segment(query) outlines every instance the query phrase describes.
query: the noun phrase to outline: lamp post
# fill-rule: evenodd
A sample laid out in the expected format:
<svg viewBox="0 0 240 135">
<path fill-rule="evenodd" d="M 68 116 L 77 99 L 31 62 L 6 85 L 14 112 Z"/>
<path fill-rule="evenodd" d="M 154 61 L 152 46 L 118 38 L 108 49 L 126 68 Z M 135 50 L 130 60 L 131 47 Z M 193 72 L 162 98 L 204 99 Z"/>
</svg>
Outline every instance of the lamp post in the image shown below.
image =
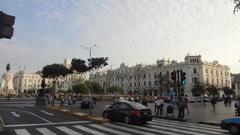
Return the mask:
<svg viewBox="0 0 240 135">
<path fill-rule="evenodd" d="M 89 96 L 90 105 L 89 106 L 89 114 L 92 114 L 92 105 L 93 107 L 92 100 L 92 87 L 90 79 L 90 74 L 89 76 L 89 80 L 90 88 L 88 92 Z M 91 59 L 92 51 L 92 49 L 97 47 L 96 44 L 93 45 L 89 47 L 83 46 L 79 46 L 85 49 L 89 50 L 89 59 Z"/>
</svg>

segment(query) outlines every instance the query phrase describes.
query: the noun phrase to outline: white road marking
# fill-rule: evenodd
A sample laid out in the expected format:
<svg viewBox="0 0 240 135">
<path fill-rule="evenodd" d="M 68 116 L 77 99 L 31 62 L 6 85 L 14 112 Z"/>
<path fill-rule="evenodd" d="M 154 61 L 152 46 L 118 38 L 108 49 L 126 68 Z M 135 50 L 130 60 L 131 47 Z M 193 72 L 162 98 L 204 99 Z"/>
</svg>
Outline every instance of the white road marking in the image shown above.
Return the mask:
<svg viewBox="0 0 240 135">
<path fill-rule="evenodd" d="M 11 112 L 12 115 L 19 118 L 21 116 L 15 112 Z"/>
<path fill-rule="evenodd" d="M 50 130 L 46 128 L 36 128 L 36 130 L 38 130 L 41 134 L 46 135 L 58 135 L 56 134 Z"/>
<path fill-rule="evenodd" d="M 73 126 L 75 127 L 86 132 L 88 132 L 95 135 L 107 135 L 103 133 L 89 128 L 78 125 L 79 126 Z"/>
<path fill-rule="evenodd" d="M 45 111 L 41 111 L 41 112 L 51 116 L 56 116 L 52 113 L 50 113 Z"/>
<path fill-rule="evenodd" d="M 109 127 L 123 130 L 135 133 L 135 134 L 144 135 L 157 135 L 152 133 L 136 130 L 138 129 L 134 129 L 122 126 L 116 125 L 109 123 L 105 124 L 103 124 Z"/>
<path fill-rule="evenodd" d="M 120 123 L 117 123 L 123 126 L 127 126 L 131 128 L 136 128 L 140 130 L 142 129 L 150 132 L 154 132 L 162 134 L 171 135 L 181 135 L 183 134 L 169 132 L 167 131 L 160 130 L 146 127 L 144 126 L 131 125 L 127 124 L 129 125 L 121 123 Z"/>
<path fill-rule="evenodd" d="M 32 135 L 25 129 L 16 129 L 14 130 L 17 135 Z"/>
<path fill-rule="evenodd" d="M 133 134 L 129 134 L 125 132 L 123 132 L 109 128 L 95 124 L 92 124 L 89 126 L 100 129 L 101 130 L 102 130 L 113 133 L 119 135 L 131 135 Z"/>
<path fill-rule="evenodd" d="M 5 128 L 10 127 L 28 127 L 37 126 L 52 125 L 56 125 L 71 124 L 76 124 L 87 123 L 91 121 L 72 121 L 70 122 L 66 122 L 52 123 L 45 123 L 31 124 L 22 124 L 8 125 L 4 125 L 4 127 L 7 127 Z"/>
<path fill-rule="evenodd" d="M 66 127 L 62 126 L 58 127 L 55 127 L 58 129 L 69 135 L 82 135 L 82 134 L 75 131 Z"/>
</svg>

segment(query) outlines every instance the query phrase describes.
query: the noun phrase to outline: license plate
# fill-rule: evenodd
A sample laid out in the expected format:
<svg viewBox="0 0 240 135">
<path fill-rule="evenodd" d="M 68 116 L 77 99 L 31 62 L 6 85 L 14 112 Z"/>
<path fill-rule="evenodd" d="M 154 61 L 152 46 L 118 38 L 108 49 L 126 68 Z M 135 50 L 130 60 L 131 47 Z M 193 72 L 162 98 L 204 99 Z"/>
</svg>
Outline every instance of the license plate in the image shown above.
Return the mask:
<svg viewBox="0 0 240 135">
<path fill-rule="evenodd" d="M 144 112 L 144 115 L 148 115 L 148 113 L 146 112 Z"/>
</svg>

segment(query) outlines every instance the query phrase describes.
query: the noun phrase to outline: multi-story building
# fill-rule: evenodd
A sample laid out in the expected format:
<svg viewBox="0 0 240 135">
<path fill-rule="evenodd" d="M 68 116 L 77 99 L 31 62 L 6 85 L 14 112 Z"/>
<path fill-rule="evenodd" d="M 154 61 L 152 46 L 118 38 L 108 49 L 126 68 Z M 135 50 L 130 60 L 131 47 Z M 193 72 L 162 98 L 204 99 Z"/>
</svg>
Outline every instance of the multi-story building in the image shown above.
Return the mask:
<svg viewBox="0 0 240 135">
<path fill-rule="evenodd" d="M 230 69 L 228 66 L 219 64 L 217 61 L 209 62 L 205 62 L 201 60 L 201 55 L 193 56 L 187 55 L 184 62 L 171 61 L 168 59 L 157 60 L 156 64 L 150 65 L 145 65 L 139 64 L 135 66 L 129 67 L 122 63 L 119 68 L 113 70 L 109 70 L 105 72 L 99 72 L 95 74 L 90 76 L 90 80 L 98 83 L 105 88 L 111 86 L 119 86 L 123 88 L 126 93 L 130 91 L 138 91 L 142 93 L 155 93 L 161 89 L 165 88 L 159 84 L 157 80 L 161 79 L 167 83 L 165 85 L 171 86 L 170 76 L 171 72 L 176 71 L 181 71 L 186 73 L 186 79 L 187 83 L 184 86 L 185 94 L 191 95 L 192 94 L 191 90 L 193 85 L 197 83 L 208 85 L 213 85 L 219 88 L 226 86 L 231 87 Z"/>
<path fill-rule="evenodd" d="M 40 74 L 41 74 L 40 72 L 32 73 L 27 73 L 24 71 L 20 71 L 15 74 L 13 80 L 14 88 L 18 94 L 19 92 L 23 93 L 25 91 L 32 90 L 36 90 L 41 89 L 41 86 L 42 78 Z M 72 73 L 74 74 L 70 74 L 65 77 L 59 77 L 56 82 L 56 89 L 59 90 L 59 89 L 62 90 L 68 91 L 66 90 L 72 89 L 72 86 L 79 82 L 84 80 L 82 74 Z M 65 58 L 63 65 L 68 68 L 72 65 L 71 64 L 70 60 L 66 60 Z M 48 87 L 50 87 L 52 84 L 53 86 L 53 79 L 48 79 L 48 77 L 45 81 Z"/>
<path fill-rule="evenodd" d="M 236 97 L 240 97 L 240 73 L 238 74 L 231 74 L 232 84 L 232 88 L 234 88 L 235 93 Z"/>
</svg>

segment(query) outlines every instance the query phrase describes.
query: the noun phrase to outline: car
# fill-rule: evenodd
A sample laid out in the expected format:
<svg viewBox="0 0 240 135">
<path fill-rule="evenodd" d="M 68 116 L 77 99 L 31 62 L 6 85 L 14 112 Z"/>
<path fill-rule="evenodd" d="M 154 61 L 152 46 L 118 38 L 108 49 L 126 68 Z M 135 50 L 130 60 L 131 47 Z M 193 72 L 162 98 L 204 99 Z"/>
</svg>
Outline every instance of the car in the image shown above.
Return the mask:
<svg viewBox="0 0 240 135">
<path fill-rule="evenodd" d="M 227 130 L 232 134 L 235 135 L 239 135 L 240 133 L 240 117 L 235 117 L 237 118 L 229 118 L 222 120 L 220 125 L 222 129 Z"/>
<path fill-rule="evenodd" d="M 147 122 L 152 120 L 152 113 L 150 109 L 149 109 L 145 106 L 139 103 L 130 101 L 122 100 L 124 101 L 120 101 L 108 106 L 106 106 L 103 112 L 103 117 L 111 120 L 122 121 L 126 123 L 127 123 L 146 124 Z"/>
<path fill-rule="evenodd" d="M 84 97 L 83 99 L 82 97 L 81 104 L 81 109 L 89 109 L 90 105 L 90 99 L 88 97 Z M 92 103 L 92 109 L 93 107 L 93 101 L 91 101 Z"/>
<path fill-rule="evenodd" d="M 188 98 L 189 102 L 193 103 L 197 102 L 201 102 L 202 98 L 201 100 L 201 97 L 190 97 Z"/>
</svg>

